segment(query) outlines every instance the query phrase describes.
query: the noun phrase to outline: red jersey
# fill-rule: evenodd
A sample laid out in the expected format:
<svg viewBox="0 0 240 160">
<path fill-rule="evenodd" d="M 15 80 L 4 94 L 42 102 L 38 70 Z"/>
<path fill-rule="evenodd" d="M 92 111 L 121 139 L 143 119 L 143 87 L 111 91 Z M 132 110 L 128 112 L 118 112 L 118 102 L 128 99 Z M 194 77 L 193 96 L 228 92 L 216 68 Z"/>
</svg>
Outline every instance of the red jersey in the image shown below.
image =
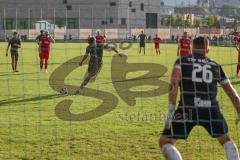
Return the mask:
<svg viewBox="0 0 240 160">
<path fill-rule="evenodd" d="M 153 40 L 155 44 L 155 45 L 159 45 L 161 41 L 161 38 L 157 37 L 156 37 L 154 38 L 153 39 Z"/>
<path fill-rule="evenodd" d="M 191 49 L 190 45 L 191 47 L 191 40 L 188 38 L 181 38 L 179 41 L 180 52 L 180 56 L 183 57 L 184 57 L 190 54 L 191 53 L 190 49 Z"/>
<path fill-rule="evenodd" d="M 47 36 L 43 36 L 39 38 L 40 46 L 39 44 L 40 48 L 40 53 L 41 55 L 45 55 L 49 56 L 50 50 L 51 41 L 51 37 Z"/>
<path fill-rule="evenodd" d="M 96 38 L 96 43 L 101 43 L 99 44 L 105 43 L 105 37 L 101 35 L 97 35 Z"/>
<path fill-rule="evenodd" d="M 46 48 L 44 49 L 48 48 L 46 49 L 50 48 L 51 40 L 51 38 L 47 36 L 42 36 L 39 38 L 40 44 L 40 48 Z"/>
</svg>

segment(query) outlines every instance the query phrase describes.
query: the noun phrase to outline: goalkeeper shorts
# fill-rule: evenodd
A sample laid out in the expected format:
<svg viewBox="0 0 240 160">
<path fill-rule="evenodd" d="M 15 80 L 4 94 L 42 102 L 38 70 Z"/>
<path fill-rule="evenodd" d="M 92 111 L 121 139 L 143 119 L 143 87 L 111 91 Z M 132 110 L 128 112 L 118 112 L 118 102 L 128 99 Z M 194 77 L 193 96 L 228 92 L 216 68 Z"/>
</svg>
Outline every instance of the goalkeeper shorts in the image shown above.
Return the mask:
<svg viewBox="0 0 240 160">
<path fill-rule="evenodd" d="M 228 132 L 228 127 L 225 119 L 220 111 L 218 105 L 213 107 L 206 108 L 202 107 L 180 107 L 175 111 L 173 119 L 171 123 L 171 125 L 170 129 L 164 129 L 163 134 L 165 136 L 169 138 L 178 139 L 187 139 L 192 129 L 196 126 L 201 126 L 206 129 L 207 132 L 214 138 L 220 137 L 227 134 Z"/>
</svg>

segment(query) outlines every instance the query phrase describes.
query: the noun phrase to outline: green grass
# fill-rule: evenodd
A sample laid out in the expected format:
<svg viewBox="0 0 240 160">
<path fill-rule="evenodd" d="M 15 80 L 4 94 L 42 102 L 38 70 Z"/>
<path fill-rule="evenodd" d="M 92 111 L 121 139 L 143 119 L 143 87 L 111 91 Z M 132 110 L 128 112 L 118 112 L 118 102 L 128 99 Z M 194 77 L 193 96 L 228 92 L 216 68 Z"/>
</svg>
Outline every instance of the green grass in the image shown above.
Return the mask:
<svg viewBox="0 0 240 160">
<path fill-rule="evenodd" d="M 84 54 L 86 44 L 68 43 L 58 43 L 53 45 L 48 74 L 39 74 L 37 47 L 34 43 L 23 43 L 23 47 L 20 51 L 19 66 L 20 73 L 13 74 L 11 70 L 10 57 L 4 58 L 6 43 L 0 43 L 0 52 L 1 56 L 0 61 L 0 159 L 3 160 L 11 159 L 16 160 L 103 160 L 158 160 L 163 159 L 158 146 L 158 139 L 164 124 L 163 120 L 149 118 L 150 114 L 164 115 L 167 108 L 167 95 L 149 98 L 138 98 L 136 106 L 129 106 L 119 97 L 114 88 L 110 77 L 111 62 L 113 54 L 106 52 L 104 56 L 104 65 L 95 83 L 91 83 L 88 87 L 97 89 L 111 93 L 118 97 L 118 106 L 111 112 L 99 118 L 90 121 L 80 122 L 65 122 L 57 118 L 54 112 L 56 104 L 65 99 L 71 99 L 74 101 L 71 108 L 72 113 L 82 113 L 90 110 L 96 107 L 102 101 L 91 98 L 79 96 L 74 96 L 68 97 L 60 96 L 49 87 L 49 77 L 53 71 L 63 63 L 72 58 Z M 185 160 L 208 160 L 225 159 L 224 150 L 215 140 L 211 138 L 203 128 L 195 127 L 187 141 L 179 141 L 177 145 Z M 162 53 L 161 56 L 156 56 L 151 44 L 147 46 L 147 56 L 137 56 L 137 49 L 138 45 L 134 45 L 131 49 L 124 51 L 128 58 L 128 63 L 156 63 L 161 64 L 167 67 L 168 71 L 162 79 L 168 81 L 171 69 L 176 57 L 177 45 L 162 44 L 161 49 Z M 239 127 L 234 125 L 236 114 L 229 100 L 220 88 L 219 98 L 221 109 L 225 116 L 229 125 L 229 132 L 240 149 L 240 135 Z M 212 47 L 209 56 L 215 60 L 222 64 L 229 64 L 236 63 L 237 55 L 234 48 Z M 86 67 L 74 70 L 65 81 L 68 84 L 79 86 L 86 69 Z M 235 65 L 223 67 L 231 78 L 235 73 Z M 240 92 L 240 85 L 235 85 L 237 91 Z M 136 77 L 142 73 L 136 73 L 131 75 Z"/>
</svg>

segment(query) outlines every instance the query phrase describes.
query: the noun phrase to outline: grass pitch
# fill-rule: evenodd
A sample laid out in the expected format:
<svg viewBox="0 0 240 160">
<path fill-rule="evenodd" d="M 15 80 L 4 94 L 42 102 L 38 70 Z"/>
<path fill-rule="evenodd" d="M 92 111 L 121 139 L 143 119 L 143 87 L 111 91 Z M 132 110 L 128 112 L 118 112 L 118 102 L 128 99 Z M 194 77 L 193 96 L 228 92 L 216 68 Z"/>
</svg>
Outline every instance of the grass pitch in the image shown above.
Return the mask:
<svg viewBox="0 0 240 160">
<path fill-rule="evenodd" d="M 96 89 L 114 94 L 118 99 L 118 105 L 114 110 L 107 114 L 94 120 L 81 122 L 66 122 L 59 119 L 54 112 L 56 104 L 65 99 L 71 99 L 74 101 L 71 107 L 72 113 L 83 113 L 95 108 L 102 101 L 91 98 L 80 96 L 65 97 L 58 94 L 49 87 L 49 77 L 53 71 L 63 63 L 70 59 L 80 55 L 84 55 L 86 44 L 72 43 L 57 43 L 52 46 L 52 53 L 49 61 L 50 65 L 47 74 L 39 73 L 39 63 L 37 47 L 35 43 L 23 43 L 19 59 L 19 73 L 12 73 L 10 61 L 10 57 L 4 58 L 6 43 L 0 43 L 0 51 L 1 55 L 0 64 L 0 159 L 3 160 L 11 159 L 16 160 L 100 160 L 158 160 L 163 159 L 158 146 L 158 140 L 164 125 L 164 120 L 160 117 L 166 113 L 167 105 L 167 94 L 161 96 L 148 98 L 137 98 L 137 104 L 133 107 L 127 105 L 117 94 L 111 82 L 111 62 L 113 53 L 109 52 L 105 52 L 103 60 L 104 64 L 102 69 L 95 82 L 88 85 L 89 88 Z M 215 160 L 225 159 L 224 150 L 215 139 L 211 139 L 203 128 L 196 127 L 190 135 L 188 141 L 178 141 L 177 146 L 185 160 Z M 177 45 L 173 44 L 161 44 L 161 56 L 156 55 L 152 44 L 147 45 L 147 51 L 146 56 L 138 56 L 138 45 L 134 44 L 130 49 L 123 51 L 128 57 L 128 62 L 135 63 L 154 63 L 161 64 L 167 67 L 168 71 L 161 79 L 168 82 L 171 69 L 176 57 Z M 228 65 L 236 63 L 237 55 L 234 48 L 216 47 L 212 47 L 209 56 L 221 64 L 224 64 L 224 69 L 231 78 L 235 75 L 235 69 L 236 65 Z M 219 90 L 219 101 L 223 112 L 228 122 L 230 133 L 240 150 L 240 128 L 234 124 L 236 115 L 235 111 L 229 100 L 220 88 Z M 72 72 L 64 82 L 68 84 L 79 86 L 83 79 L 84 74 L 87 68 L 86 66 Z M 137 71 L 129 76 L 133 78 L 143 74 Z M 237 83 L 234 88 L 240 93 L 240 87 Z M 147 88 L 140 87 L 135 89 L 142 90 Z M 236 83 L 237 79 L 230 79 Z"/>
</svg>

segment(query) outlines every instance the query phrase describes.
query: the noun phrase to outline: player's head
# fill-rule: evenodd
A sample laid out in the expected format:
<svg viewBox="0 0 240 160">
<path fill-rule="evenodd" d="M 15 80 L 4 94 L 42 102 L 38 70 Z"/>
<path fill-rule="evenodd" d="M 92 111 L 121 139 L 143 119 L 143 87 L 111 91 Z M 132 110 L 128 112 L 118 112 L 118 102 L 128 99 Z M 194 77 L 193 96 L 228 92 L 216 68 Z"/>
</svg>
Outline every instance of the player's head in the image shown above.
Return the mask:
<svg viewBox="0 0 240 160">
<path fill-rule="evenodd" d="M 98 37 L 100 34 L 100 32 L 98 30 L 97 33 Z"/>
<path fill-rule="evenodd" d="M 154 35 L 157 37 L 158 37 L 158 34 Z"/>
<path fill-rule="evenodd" d="M 40 30 L 40 34 L 43 35 L 44 34 L 44 30 Z"/>
<path fill-rule="evenodd" d="M 45 31 L 45 35 L 48 36 L 50 35 L 49 31 Z"/>
<path fill-rule="evenodd" d="M 93 37 L 89 37 L 88 40 L 88 44 L 90 45 L 95 44 L 95 38 Z"/>
<path fill-rule="evenodd" d="M 18 34 L 19 33 L 15 31 L 14 33 L 13 31 L 13 37 L 16 38 L 17 38 Z"/>
<path fill-rule="evenodd" d="M 144 32 L 142 29 L 141 33 L 143 34 Z"/>
<path fill-rule="evenodd" d="M 195 53 L 206 55 L 209 51 L 209 41 L 206 37 L 200 36 L 196 38 L 193 40 L 193 54 L 197 54 Z"/>
<path fill-rule="evenodd" d="M 188 33 L 186 32 L 184 32 L 183 35 L 184 38 L 187 38 L 188 37 Z"/>
</svg>

